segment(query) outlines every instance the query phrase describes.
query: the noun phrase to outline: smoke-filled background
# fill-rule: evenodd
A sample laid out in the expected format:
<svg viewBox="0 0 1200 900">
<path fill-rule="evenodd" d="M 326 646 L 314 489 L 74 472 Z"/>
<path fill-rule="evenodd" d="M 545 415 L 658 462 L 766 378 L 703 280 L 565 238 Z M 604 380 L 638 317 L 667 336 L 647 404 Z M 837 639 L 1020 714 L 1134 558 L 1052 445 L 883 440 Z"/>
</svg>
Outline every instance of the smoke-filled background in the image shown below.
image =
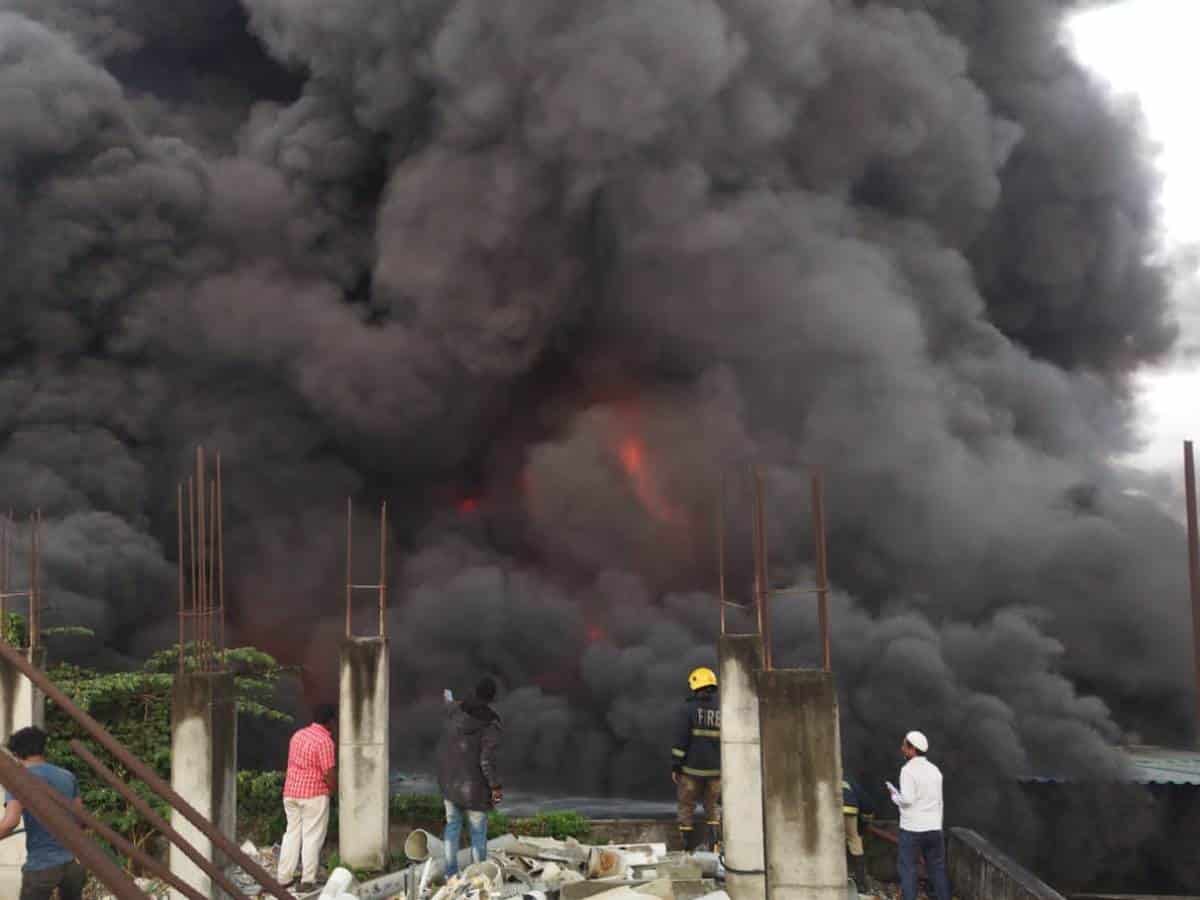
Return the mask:
<svg viewBox="0 0 1200 900">
<path fill-rule="evenodd" d="M 343 499 L 357 497 L 356 580 L 374 580 L 375 504 L 390 501 L 396 761 L 427 766 L 442 687 L 467 688 L 485 671 L 502 682 L 507 781 L 603 794 L 666 793 L 672 718 L 690 666 L 715 662 L 715 497 L 727 477 L 731 591 L 749 600 L 750 510 L 745 465 L 765 466 L 772 578 L 778 588 L 812 584 L 807 462 L 826 465 L 836 671 L 847 767 L 872 783 L 894 772 L 902 732 L 924 728 L 947 775 L 950 816 L 1027 851 L 1041 838 L 1014 780 L 1021 775 L 1112 776 L 1121 738 L 1168 743 L 1189 738 L 1189 656 L 1183 533 L 1109 460 L 1134 446 L 1129 376 L 1173 347 L 1164 270 L 1154 266 L 1156 184 L 1135 114 L 1115 107 L 1058 42 L 1066 4 L 1049 0 L 339 0 L 0 0 L 0 506 L 46 512 L 47 624 L 89 625 L 99 640 L 76 652 L 115 666 L 172 640 L 176 489 L 196 443 L 223 452 L 232 637 L 306 666 L 310 699 L 331 692 L 341 618 Z M 812 595 L 793 591 L 775 602 L 776 661 L 811 665 L 818 652 Z M 1112 847 L 1080 849 L 1079 878 Z M 1135 836 L 1141 820 L 1125 813 L 1116 832 Z"/>
</svg>

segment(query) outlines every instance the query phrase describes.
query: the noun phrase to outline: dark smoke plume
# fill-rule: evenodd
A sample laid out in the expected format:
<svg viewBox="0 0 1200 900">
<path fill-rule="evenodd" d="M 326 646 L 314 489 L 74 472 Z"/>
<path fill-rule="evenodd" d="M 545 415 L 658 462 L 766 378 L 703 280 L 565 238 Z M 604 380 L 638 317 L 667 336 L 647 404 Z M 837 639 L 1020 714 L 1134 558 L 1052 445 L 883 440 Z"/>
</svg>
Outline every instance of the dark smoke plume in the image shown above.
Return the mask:
<svg viewBox="0 0 1200 900">
<path fill-rule="evenodd" d="M 811 543 L 805 462 L 827 464 L 836 659 L 848 767 L 873 780 L 891 772 L 898 735 L 915 726 L 929 732 L 948 773 L 952 817 L 999 836 L 1032 814 L 1012 782 L 1031 773 L 1100 778 L 1120 772 L 1119 739 L 1183 740 L 1190 700 L 1182 534 L 1109 460 L 1135 445 L 1129 376 L 1170 351 L 1175 337 L 1163 269 L 1154 263 L 1156 183 L 1136 116 L 1112 104 L 1058 42 L 1066 4 L 1052 0 L 639 0 L 202 0 L 181 11 L 152 0 L 0 0 L 0 315 L 0 506 L 47 512 L 48 621 L 94 626 L 100 640 L 86 652 L 115 665 L 171 638 L 174 488 L 197 442 L 223 451 L 228 489 L 227 538 L 235 636 L 309 667 L 312 691 L 329 690 L 342 580 L 339 517 L 345 495 L 392 502 L 398 587 L 393 610 L 397 759 L 420 764 L 434 739 L 437 697 L 488 670 L 505 686 L 506 768 L 514 781 L 606 793 L 662 791 L 670 715 L 690 666 L 715 660 L 714 498 L 722 477 L 756 461 L 767 469 L 773 578 L 779 587 L 808 585 Z M 812 663 L 817 629 L 806 593 L 778 600 L 777 651 L 782 661 Z M 749 513 L 744 482 L 730 480 L 733 588 L 746 600 Z M 362 513 L 360 562 L 371 561 L 370 516 Z"/>
</svg>

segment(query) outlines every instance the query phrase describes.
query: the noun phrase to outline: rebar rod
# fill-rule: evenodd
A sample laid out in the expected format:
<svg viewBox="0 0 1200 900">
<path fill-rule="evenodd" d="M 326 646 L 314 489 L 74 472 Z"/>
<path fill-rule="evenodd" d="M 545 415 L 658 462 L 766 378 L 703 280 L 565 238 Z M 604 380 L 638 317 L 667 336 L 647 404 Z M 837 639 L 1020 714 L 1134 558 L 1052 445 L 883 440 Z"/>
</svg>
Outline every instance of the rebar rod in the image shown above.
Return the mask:
<svg viewBox="0 0 1200 900">
<path fill-rule="evenodd" d="M 191 574 L 191 578 L 189 594 L 189 609 L 192 619 L 188 637 L 194 654 L 195 650 L 195 629 L 194 614 L 198 607 L 198 578 L 197 567 L 196 526 L 197 521 L 196 498 L 197 492 L 194 478 L 188 478 L 189 513 L 189 538 L 190 550 L 189 567 Z"/>
<path fill-rule="evenodd" d="M 5 632 L 4 630 L 7 624 L 7 595 L 9 587 L 8 582 L 9 554 L 9 516 L 0 515 L 0 640 L 4 640 Z"/>
<path fill-rule="evenodd" d="M 764 508 L 764 488 L 761 467 L 754 467 L 755 526 L 757 537 L 757 567 L 756 580 L 759 587 L 759 627 L 763 651 L 764 669 L 768 671 L 773 668 L 773 659 L 770 620 L 770 580 Z"/>
<path fill-rule="evenodd" d="M 726 554 L 725 531 L 725 482 L 722 476 L 717 506 L 717 519 L 716 526 L 718 550 L 718 574 L 720 618 L 720 635 L 724 636 L 726 632 L 726 607 L 727 603 L 726 582 Z"/>
<path fill-rule="evenodd" d="M 178 671 L 181 675 L 184 670 L 185 624 L 185 602 L 184 545 L 183 483 L 177 485 L 177 539 L 178 543 L 177 560 L 178 594 L 178 607 L 177 611 L 179 635 L 178 642 Z"/>
<path fill-rule="evenodd" d="M 831 638 L 828 595 L 827 553 L 824 508 L 824 489 L 823 474 L 820 469 L 814 467 L 811 480 L 816 579 L 817 583 L 819 625 L 822 645 L 822 666 L 824 671 L 831 672 Z"/>
<path fill-rule="evenodd" d="M 345 600 L 345 635 L 348 640 L 352 635 L 352 498 L 347 498 L 346 541 L 346 577 Z"/>
<path fill-rule="evenodd" d="M 198 607 L 201 615 L 196 618 L 197 668 L 201 671 L 206 671 L 203 616 L 207 610 L 206 553 L 207 528 L 206 523 L 207 491 L 204 452 L 202 447 L 196 447 L 196 470 L 195 479 L 197 487 L 198 513 L 197 539 L 199 548 L 198 569 Z"/>
<path fill-rule="evenodd" d="M 1193 445 L 1191 441 L 1186 441 L 1184 445 L 1185 469 L 1185 495 L 1187 526 L 1189 585 L 1192 610 L 1194 651 L 1195 681 L 1196 694 L 1195 699 L 1197 739 L 1200 743 L 1200 538 L 1198 534 L 1195 466 Z"/>
<path fill-rule="evenodd" d="M 40 531 L 41 519 L 40 510 L 36 510 L 30 517 L 30 565 L 27 625 L 27 643 L 31 652 L 37 649 L 41 630 L 40 617 L 39 571 L 40 567 Z"/>
<path fill-rule="evenodd" d="M 380 515 L 379 574 L 379 626 L 378 633 L 381 638 L 386 635 L 386 624 L 385 620 L 386 606 L 387 578 L 386 542 L 387 530 L 387 501 L 382 501 Z"/>
<path fill-rule="evenodd" d="M 208 573 L 206 581 L 207 597 L 206 616 L 204 620 L 206 631 L 205 638 L 208 670 L 212 671 L 215 667 L 216 656 L 215 651 L 216 630 L 215 625 L 216 612 L 214 583 L 216 550 L 216 525 L 215 520 L 216 498 L 216 484 L 214 479 L 210 484 L 209 498 L 210 502 L 208 513 Z"/>
<path fill-rule="evenodd" d="M 217 526 L 216 531 L 218 562 L 217 571 L 219 631 L 218 644 L 221 668 L 224 669 L 226 662 L 225 602 L 224 589 L 223 523 L 223 493 L 221 456 L 219 450 L 216 455 L 216 494 L 217 498 L 216 517 Z"/>
</svg>

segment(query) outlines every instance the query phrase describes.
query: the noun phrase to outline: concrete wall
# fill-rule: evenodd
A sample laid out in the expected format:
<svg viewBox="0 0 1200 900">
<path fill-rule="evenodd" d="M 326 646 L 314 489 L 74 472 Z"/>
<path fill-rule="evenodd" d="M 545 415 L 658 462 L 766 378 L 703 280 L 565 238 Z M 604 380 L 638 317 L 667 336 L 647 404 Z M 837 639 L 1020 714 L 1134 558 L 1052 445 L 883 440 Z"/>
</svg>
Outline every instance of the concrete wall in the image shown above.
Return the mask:
<svg viewBox="0 0 1200 900">
<path fill-rule="evenodd" d="M 847 890 L 844 829 L 842 810 L 840 742 L 836 694 L 832 674 L 813 670 L 776 670 L 757 673 L 762 757 L 767 895 L 770 900 L 844 900 Z"/>
<path fill-rule="evenodd" d="M 759 728 L 759 709 L 756 675 L 762 668 L 762 644 L 758 635 L 723 635 L 719 641 L 721 722 L 721 755 L 724 853 L 727 867 L 726 888 L 732 900 L 764 900 L 766 893 L 762 792 L 762 761 Z"/>
<path fill-rule="evenodd" d="M 23 674 L 4 661 L 0 659 L 0 744 L 4 744 L 15 731 L 28 726 L 44 727 L 44 696 Z M 26 858 L 25 838 L 23 834 L 16 834 L 0 842 L 0 897 L 17 897 L 20 890 L 21 870 Z M 30 660 L 40 668 L 45 660 L 40 651 Z"/>
<path fill-rule="evenodd" d="M 998 850 L 975 831 L 963 828 L 951 828 L 948 835 L 948 864 L 950 879 L 955 896 L 961 900 L 1064 900 L 1061 894 L 1052 889 L 1031 872 Z"/>
<path fill-rule="evenodd" d="M 348 639 L 342 643 L 339 712 L 339 747 L 338 766 L 339 808 L 339 855 L 346 866 L 374 871 L 383 869 L 388 857 L 389 749 L 389 650 L 386 638 Z"/>
<path fill-rule="evenodd" d="M 236 749 L 237 717 L 232 673 L 189 673 L 176 678 L 172 696 L 172 735 L 171 783 L 174 790 L 232 839 L 236 839 Z M 170 869 L 206 896 L 216 898 L 221 895 L 209 878 L 172 844 L 169 855 Z M 211 841 L 179 814 L 172 810 L 171 825 L 209 859 L 215 858 Z M 173 891 L 172 900 L 179 900 L 183 896 Z M 218 854 L 217 861 L 224 866 L 224 861 Z"/>
</svg>

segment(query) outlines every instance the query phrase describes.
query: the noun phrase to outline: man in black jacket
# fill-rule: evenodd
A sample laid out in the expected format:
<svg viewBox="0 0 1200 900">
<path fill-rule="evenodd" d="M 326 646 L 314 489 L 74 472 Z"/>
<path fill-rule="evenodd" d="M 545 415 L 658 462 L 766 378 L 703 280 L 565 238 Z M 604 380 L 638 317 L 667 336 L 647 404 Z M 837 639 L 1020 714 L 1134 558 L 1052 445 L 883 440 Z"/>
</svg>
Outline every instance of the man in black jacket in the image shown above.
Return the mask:
<svg viewBox="0 0 1200 900">
<path fill-rule="evenodd" d="M 720 707 L 715 673 L 709 668 L 696 668 L 688 677 L 692 693 L 685 703 L 679 720 L 677 737 L 672 752 L 672 777 L 677 787 L 678 811 L 678 825 L 685 850 L 690 851 L 719 842 L 720 762 Z M 702 800 L 706 816 L 705 829 L 696 829 L 694 825 L 695 805 Z"/>
<path fill-rule="evenodd" d="M 458 854 L 464 814 L 468 820 L 473 859 L 478 863 L 487 859 L 487 815 L 502 798 L 502 789 L 497 773 L 495 759 L 501 728 L 500 716 L 489 705 L 495 697 L 496 685 L 493 679 L 485 677 L 478 684 L 472 697 L 448 706 L 448 715 L 438 756 L 438 781 L 444 800 L 447 824 L 444 835 L 445 873 L 448 878 L 458 873 Z"/>
</svg>

